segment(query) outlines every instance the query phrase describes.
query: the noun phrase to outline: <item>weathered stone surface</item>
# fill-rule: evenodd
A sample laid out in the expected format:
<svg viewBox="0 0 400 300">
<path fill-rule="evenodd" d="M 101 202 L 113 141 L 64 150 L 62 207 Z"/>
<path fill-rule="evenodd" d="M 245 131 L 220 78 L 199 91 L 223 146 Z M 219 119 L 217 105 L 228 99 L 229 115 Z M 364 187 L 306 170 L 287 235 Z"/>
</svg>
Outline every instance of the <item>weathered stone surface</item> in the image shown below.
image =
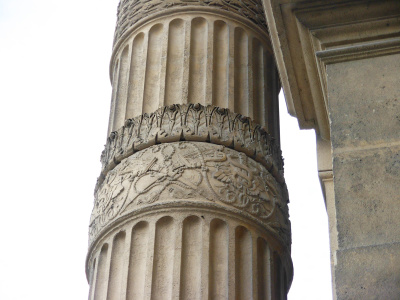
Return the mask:
<svg viewBox="0 0 400 300">
<path fill-rule="evenodd" d="M 335 271 L 336 283 L 337 299 L 356 300 L 360 299 L 377 300 L 383 299 L 388 300 L 395 300 L 399 299 L 400 291 L 400 244 L 398 243 L 364 247 L 342 250 L 338 251 L 337 256 L 338 263 Z"/>
<path fill-rule="evenodd" d="M 334 205 L 329 206 L 336 210 L 328 213 L 335 216 L 335 228 L 331 229 L 332 241 L 334 276 L 336 292 L 335 299 L 397 299 L 400 295 L 398 288 L 394 284 L 390 269 L 381 268 L 380 263 L 386 252 L 377 250 L 400 241 L 399 201 L 400 139 L 398 132 L 400 128 L 400 111 L 398 86 L 400 82 L 398 74 L 400 56 L 395 54 L 385 56 L 371 57 L 360 60 L 341 62 L 327 66 L 328 82 L 328 103 L 331 122 L 334 186 Z M 358 279 L 348 279 L 359 271 Z"/>
<path fill-rule="evenodd" d="M 334 159 L 336 210 L 338 221 L 339 248 L 349 248 L 383 244 L 387 243 L 400 242 L 400 205 L 400 196 L 398 190 L 400 171 L 400 147 L 390 147 L 377 149 L 338 154 Z"/>
<path fill-rule="evenodd" d="M 329 76 L 329 106 L 331 122 L 332 140 L 334 151 L 344 147 L 361 147 L 373 144 L 398 143 L 400 128 L 400 78 L 399 74 L 400 66 L 400 54 L 392 55 L 329 65 L 327 69 Z"/>
</svg>

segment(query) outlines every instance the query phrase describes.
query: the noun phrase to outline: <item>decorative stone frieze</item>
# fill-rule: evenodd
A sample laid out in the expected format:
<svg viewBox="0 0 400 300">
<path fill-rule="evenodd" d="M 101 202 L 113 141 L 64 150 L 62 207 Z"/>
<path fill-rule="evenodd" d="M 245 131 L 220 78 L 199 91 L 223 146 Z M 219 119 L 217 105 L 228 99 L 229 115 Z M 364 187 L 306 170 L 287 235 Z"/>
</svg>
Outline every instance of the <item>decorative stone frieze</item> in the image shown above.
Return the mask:
<svg viewBox="0 0 400 300">
<path fill-rule="evenodd" d="M 267 27 L 262 2 L 257 0 L 170 0 L 166 1 L 160 0 L 146 0 L 142 1 L 134 0 L 124 0 L 119 3 L 117 15 L 117 21 L 114 40 L 114 43 L 131 27 L 140 20 L 153 14 L 162 12 L 168 9 L 182 7 L 180 8 L 189 7 L 193 10 L 197 8 L 209 8 L 222 11 L 223 12 L 229 12 L 249 20 L 266 31 Z"/>
<path fill-rule="evenodd" d="M 137 151 L 158 143 L 182 141 L 195 141 L 208 142 L 229 147 L 244 153 L 264 165 L 280 183 L 284 182 L 283 175 L 283 161 L 280 148 L 269 134 L 259 125 L 254 123 L 250 118 L 231 112 L 227 109 L 211 106 L 204 106 L 200 104 L 189 104 L 179 105 L 175 104 L 167 107 L 163 107 L 150 114 L 145 114 L 125 121 L 125 125 L 116 132 L 111 132 L 101 156 L 102 172 L 97 185 L 102 183 L 106 174 L 125 158 Z"/>
<path fill-rule="evenodd" d="M 254 218 L 272 233 L 276 235 L 285 245 L 290 246 L 290 227 L 288 222 L 287 195 L 286 186 L 277 182 L 264 166 L 249 158 L 244 154 L 223 146 L 197 142 L 177 142 L 151 146 L 132 155 L 123 161 L 106 175 L 104 182 L 99 186 L 95 194 L 95 201 L 90 224 L 90 241 L 94 239 L 101 230 L 114 220 L 118 218 L 150 205 L 163 203 L 167 205 L 186 201 L 193 202 L 206 206 L 211 203 L 216 205 L 216 209 L 230 209 L 234 212 Z"/>
</svg>

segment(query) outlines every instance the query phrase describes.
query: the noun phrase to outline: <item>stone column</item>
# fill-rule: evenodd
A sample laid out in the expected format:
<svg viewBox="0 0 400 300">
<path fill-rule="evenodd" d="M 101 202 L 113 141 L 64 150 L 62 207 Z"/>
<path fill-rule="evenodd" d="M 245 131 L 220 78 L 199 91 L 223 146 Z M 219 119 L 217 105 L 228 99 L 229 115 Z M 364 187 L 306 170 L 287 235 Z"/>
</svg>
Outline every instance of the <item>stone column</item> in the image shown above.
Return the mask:
<svg viewBox="0 0 400 300">
<path fill-rule="evenodd" d="M 88 299 L 285 299 L 292 279 L 292 266 L 290 256 L 290 226 L 287 207 L 288 197 L 283 175 L 283 165 L 279 143 L 278 107 L 277 102 L 279 83 L 261 5 L 254 0 L 239 3 L 227 1 L 121 1 L 118 11 L 118 19 L 110 68 L 113 88 L 109 127 L 109 137 L 101 158 L 103 167 L 95 191 L 95 201 L 90 223 L 87 275 L 91 288 Z"/>
</svg>

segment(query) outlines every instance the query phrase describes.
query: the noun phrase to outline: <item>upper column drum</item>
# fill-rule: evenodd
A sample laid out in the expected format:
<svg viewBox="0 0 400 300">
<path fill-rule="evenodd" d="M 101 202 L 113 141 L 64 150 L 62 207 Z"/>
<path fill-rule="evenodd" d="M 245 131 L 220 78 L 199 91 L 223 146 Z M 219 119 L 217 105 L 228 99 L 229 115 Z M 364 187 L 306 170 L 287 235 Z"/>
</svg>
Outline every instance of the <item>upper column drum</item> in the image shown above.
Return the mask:
<svg viewBox="0 0 400 300">
<path fill-rule="evenodd" d="M 110 68 L 113 89 L 109 129 L 109 134 L 122 126 L 126 119 L 153 112 L 160 107 L 175 104 L 200 104 L 218 106 L 251 118 L 266 129 L 274 138 L 279 140 L 278 115 L 277 99 L 280 87 L 261 3 L 254 1 L 175 1 L 122 1 L 119 6 L 113 53 Z"/>
</svg>

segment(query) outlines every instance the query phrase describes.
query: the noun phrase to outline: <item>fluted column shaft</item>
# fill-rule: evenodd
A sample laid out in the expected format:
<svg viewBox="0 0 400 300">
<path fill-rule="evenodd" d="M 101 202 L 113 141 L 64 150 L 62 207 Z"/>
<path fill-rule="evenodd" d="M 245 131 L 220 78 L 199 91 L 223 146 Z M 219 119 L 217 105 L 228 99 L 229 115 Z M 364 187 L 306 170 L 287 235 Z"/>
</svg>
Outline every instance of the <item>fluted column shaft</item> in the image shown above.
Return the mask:
<svg viewBox="0 0 400 300">
<path fill-rule="evenodd" d="M 113 84 L 113 95 L 110 116 L 109 133 L 118 129 L 124 124 L 125 120 L 146 113 L 151 113 L 160 107 L 175 104 L 197 103 L 222 107 L 251 118 L 257 123 L 265 127 L 275 138 L 279 139 L 278 110 L 275 103 L 279 93 L 279 85 L 272 52 L 266 31 L 232 13 L 215 10 L 205 13 L 198 7 L 193 7 L 182 12 L 151 19 L 147 22 L 135 26 L 116 44 L 110 67 Z"/>
<path fill-rule="evenodd" d="M 101 158 L 103 167 L 95 190 L 95 201 L 90 223 L 87 268 L 91 300 L 138 299 L 285 299 L 292 277 L 292 268 L 290 256 L 290 223 L 288 219 L 288 197 L 283 175 L 283 163 L 280 150 L 277 100 L 279 83 L 260 4 L 255 0 L 244 1 L 239 3 L 227 1 L 202 2 L 197 0 L 146 1 L 122 0 L 119 7 L 118 19 L 110 70 L 113 89 L 109 125 L 109 137 Z"/>
<path fill-rule="evenodd" d="M 274 254 L 274 246 L 269 244 L 263 230 L 250 228 L 247 220 L 245 227 L 240 219 L 233 219 L 206 208 L 196 208 L 192 211 L 180 208 L 162 212 L 148 213 L 138 218 L 130 219 L 113 232 L 109 234 L 95 254 L 90 269 L 92 289 L 90 299 L 282 299 L 283 288 L 278 283 L 284 276 L 275 271 L 282 264 L 279 257 Z"/>
</svg>

